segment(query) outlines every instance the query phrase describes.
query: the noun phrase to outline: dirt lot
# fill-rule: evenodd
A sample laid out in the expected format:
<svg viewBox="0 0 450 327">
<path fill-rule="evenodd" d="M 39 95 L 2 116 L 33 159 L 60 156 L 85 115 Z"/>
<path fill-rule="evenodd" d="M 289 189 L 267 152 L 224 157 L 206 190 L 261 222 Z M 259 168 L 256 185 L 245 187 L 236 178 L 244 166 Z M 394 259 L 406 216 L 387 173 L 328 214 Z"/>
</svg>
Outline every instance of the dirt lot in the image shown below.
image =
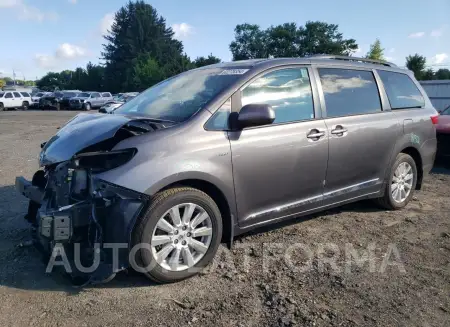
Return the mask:
<svg viewBox="0 0 450 327">
<path fill-rule="evenodd" d="M 19 174 L 30 178 L 36 169 L 39 144 L 56 132 L 56 128 L 73 116 L 74 112 L 0 112 L 0 326 L 212 326 L 450 326 L 450 171 L 440 167 L 427 178 L 423 191 L 419 192 L 406 209 L 398 212 L 389 212 L 379 209 L 370 202 L 358 203 L 262 230 L 239 238 L 231 252 L 221 246 L 219 259 L 201 275 L 177 284 L 155 285 L 133 272 L 123 272 L 108 284 L 80 289 L 73 288 L 69 282 L 58 274 L 47 275 L 39 254 L 33 247 L 17 247 L 29 237 L 28 227 L 23 219 L 28 201 L 14 192 L 14 177 Z M 372 260 L 360 263 L 363 253 Z"/>
</svg>

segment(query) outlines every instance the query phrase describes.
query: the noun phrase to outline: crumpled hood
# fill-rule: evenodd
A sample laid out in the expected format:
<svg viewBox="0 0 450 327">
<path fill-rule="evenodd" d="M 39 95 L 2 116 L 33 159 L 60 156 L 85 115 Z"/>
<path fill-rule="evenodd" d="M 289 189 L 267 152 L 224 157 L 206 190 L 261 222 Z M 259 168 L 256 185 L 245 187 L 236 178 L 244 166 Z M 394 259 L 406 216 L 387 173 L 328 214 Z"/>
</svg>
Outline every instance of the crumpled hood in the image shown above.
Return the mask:
<svg viewBox="0 0 450 327">
<path fill-rule="evenodd" d="M 133 117 L 118 115 L 90 114 L 80 113 L 71 120 L 64 126 L 46 143 L 39 156 L 39 162 L 40 166 L 44 166 L 69 160 L 77 153 L 89 146 L 113 137 L 118 130 L 123 126 L 134 119 Z"/>
</svg>

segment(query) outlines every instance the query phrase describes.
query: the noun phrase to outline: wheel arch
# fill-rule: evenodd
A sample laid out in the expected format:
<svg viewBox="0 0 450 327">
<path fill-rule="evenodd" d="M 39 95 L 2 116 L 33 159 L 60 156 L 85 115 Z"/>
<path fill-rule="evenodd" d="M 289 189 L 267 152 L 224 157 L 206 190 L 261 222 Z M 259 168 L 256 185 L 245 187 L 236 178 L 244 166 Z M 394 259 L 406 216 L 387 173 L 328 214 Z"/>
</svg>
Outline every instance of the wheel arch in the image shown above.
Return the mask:
<svg viewBox="0 0 450 327">
<path fill-rule="evenodd" d="M 420 190 L 422 188 L 423 176 L 423 164 L 422 157 L 419 150 L 416 148 L 412 146 L 408 146 L 401 150 L 400 153 L 404 153 L 410 155 L 413 159 L 415 161 L 418 175 L 417 178 L 416 190 Z"/>
<path fill-rule="evenodd" d="M 212 198 L 217 205 L 220 211 L 222 217 L 223 227 L 222 241 L 227 243 L 233 240 L 234 234 L 234 224 L 232 212 L 230 204 L 225 195 L 220 188 L 211 182 L 201 179 L 185 179 L 170 183 L 159 190 L 155 193 L 163 191 L 174 187 L 185 186 L 194 188 L 200 190 L 205 193 Z"/>
</svg>

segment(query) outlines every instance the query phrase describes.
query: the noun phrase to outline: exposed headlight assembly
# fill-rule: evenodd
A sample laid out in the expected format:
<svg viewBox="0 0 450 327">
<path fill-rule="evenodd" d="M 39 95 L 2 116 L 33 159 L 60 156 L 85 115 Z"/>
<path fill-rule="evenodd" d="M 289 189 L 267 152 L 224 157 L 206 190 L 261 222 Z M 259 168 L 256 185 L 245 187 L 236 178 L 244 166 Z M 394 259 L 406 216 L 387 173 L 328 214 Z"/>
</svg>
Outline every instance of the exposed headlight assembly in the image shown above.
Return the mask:
<svg viewBox="0 0 450 327">
<path fill-rule="evenodd" d="M 137 152 L 137 148 L 130 148 L 121 150 L 105 152 L 91 152 L 81 153 L 75 156 L 72 161 L 75 168 L 79 168 L 91 170 L 93 172 L 100 172 L 105 171 L 116 168 L 128 162 L 135 156 Z"/>
</svg>

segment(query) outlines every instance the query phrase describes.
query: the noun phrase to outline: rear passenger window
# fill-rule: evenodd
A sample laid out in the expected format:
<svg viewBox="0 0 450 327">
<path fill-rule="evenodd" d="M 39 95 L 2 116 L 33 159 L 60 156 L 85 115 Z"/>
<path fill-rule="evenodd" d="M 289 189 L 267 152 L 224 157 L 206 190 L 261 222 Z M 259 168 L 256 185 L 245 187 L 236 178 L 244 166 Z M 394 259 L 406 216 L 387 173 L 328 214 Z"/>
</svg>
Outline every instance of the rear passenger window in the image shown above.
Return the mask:
<svg viewBox="0 0 450 327">
<path fill-rule="evenodd" d="M 103 92 L 102 97 L 111 97 L 111 94 L 109 93 L 104 93 Z"/>
<path fill-rule="evenodd" d="M 14 96 L 18 98 L 22 97 L 19 92 L 13 92 Z"/>
<path fill-rule="evenodd" d="M 424 99 L 421 93 L 417 87 L 411 79 L 407 74 L 392 72 L 388 71 L 378 70 L 378 73 L 383 83 L 392 109 L 400 109 L 415 108 L 424 106 Z"/>
<path fill-rule="evenodd" d="M 30 95 L 26 92 L 21 92 L 22 96 L 25 97 L 30 97 Z"/>
<path fill-rule="evenodd" d="M 274 124 L 314 119 L 314 109 L 310 81 L 307 68 L 291 68 L 274 71 L 266 74 L 258 78 L 245 88 L 242 92 L 242 106 L 249 104 L 266 104 L 271 105 L 275 113 L 275 119 Z"/>
<path fill-rule="evenodd" d="M 378 89 L 372 72 L 370 71 L 329 68 L 321 68 L 318 69 L 324 95 L 327 114 L 327 117 L 338 117 L 363 114 L 381 112 L 381 102 Z"/>
</svg>

